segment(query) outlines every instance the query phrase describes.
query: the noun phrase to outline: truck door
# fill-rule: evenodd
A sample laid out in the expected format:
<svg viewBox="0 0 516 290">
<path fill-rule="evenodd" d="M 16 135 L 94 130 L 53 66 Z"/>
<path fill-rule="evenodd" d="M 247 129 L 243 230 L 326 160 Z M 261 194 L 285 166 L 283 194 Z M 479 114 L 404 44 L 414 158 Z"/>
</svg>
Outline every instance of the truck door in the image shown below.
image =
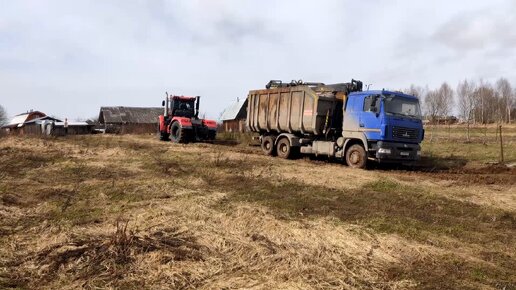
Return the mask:
<svg viewBox="0 0 516 290">
<path fill-rule="evenodd" d="M 359 116 L 360 112 L 357 109 L 357 103 L 361 103 L 361 99 L 362 99 L 360 95 L 350 94 L 347 98 L 344 103 L 343 114 L 343 137 L 352 137 L 354 133 L 358 132 L 359 124 Z"/>
<path fill-rule="evenodd" d="M 359 131 L 364 132 L 368 140 L 381 140 L 381 126 L 380 111 L 381 99 L 380 95 L 368 95 L 363 100 L 362 109 L 359 113 Z"/>
</svg>

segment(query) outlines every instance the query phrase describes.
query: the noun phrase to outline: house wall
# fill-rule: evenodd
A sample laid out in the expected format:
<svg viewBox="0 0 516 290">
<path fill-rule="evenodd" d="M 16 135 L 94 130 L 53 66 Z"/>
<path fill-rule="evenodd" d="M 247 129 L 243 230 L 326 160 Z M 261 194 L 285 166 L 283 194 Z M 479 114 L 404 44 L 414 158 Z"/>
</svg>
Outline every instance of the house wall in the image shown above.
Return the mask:
<svg viewBox="0 0 516 290">
<path fill-rule="evenodd" d="M 26 124 L 17 132 L 21 135 L 45 135 L 42 131 L 41 124 L 32 123 L 30 124 Z M 68 129 L 67 135 L 82 135 L 91 134 L 93 130 L 92 131 L 93 126 L 87 126 L 82 125 L 78 126 L 69 126 Z M 54 126 L 51 135 L 54 136 L 65 136 L 65 131 L 63 126 Z"/>
<path fill-rule="evenodd" d="M 156 133 L 158 130 L 158 124 L 156 123 L 154 124 L 105 124 L 106 133 L 117 134 L 143 134 Z"/>
<path fill-rule="evenodd" d="M 67 135 L 84 135 L 91 134 L 93 130 L 93 126 L 69 126 L 68 129 Z M 54 127 L 52 134 L 54 136 L 63 136 L 65 135 L 65 131 L 64 127 L 60 126 L 58 127 Z"/>
<path fill-rule="evenodd" d="M 246 120 L 226 120 L 228 121 L 223 121 L 223 125 L 222 127 L 224 132 L 246 132 L 245 121 Z"/>
</svg>

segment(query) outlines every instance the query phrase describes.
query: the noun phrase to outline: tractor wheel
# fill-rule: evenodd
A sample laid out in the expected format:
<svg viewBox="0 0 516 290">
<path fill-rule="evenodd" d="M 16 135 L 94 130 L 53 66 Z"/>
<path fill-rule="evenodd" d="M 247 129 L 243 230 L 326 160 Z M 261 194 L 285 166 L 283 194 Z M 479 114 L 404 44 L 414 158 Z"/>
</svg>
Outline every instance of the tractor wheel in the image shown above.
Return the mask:
<svg viewBox="0 0 516 290">
<path fill-rule="evenodd" d="M 158 134 L 160 142 L 161 141 L 169 141 L 169 134 L 162 132 L 159 131 Z"/>
<path fill-rule="evenodd" d="M 175 143 L 187 143 L 187 135 L 181 124 L 178 122 L 174 122 L 171 126 L 171 130 L 170 137 L 171 141 Z"/>
<path fill-rule="evenodd" d="M 261 147 L 265 155 L 271 156 L 274 155 L 274 138 L 271 136 L 264 136 L 261 141 Z"/>
<path fill-rule="evenodd" d="M 277 153 L 278 157 L 285 159 L 289 159 L 292 155 L 292 148 L 288 139 L 289 138 L 283 138 L 279 140 L 277 144 Z"/>
<path fill-rule="evenodd" d="M 364 147 L 358 144 L 355 144 L 348 148 L 346 152 L 346 161 L 347 165 L 353 168 L 359 168 L 363 169 L 366 167 L 367 159 L 366 153 Z"/>
<path fill-rule="evenodd" d="M 214 141 L 216 138 L 216 131 L 209 131 L 208 135 L 207 136 L 207 140 L 210 141 Z"/>
</svg>

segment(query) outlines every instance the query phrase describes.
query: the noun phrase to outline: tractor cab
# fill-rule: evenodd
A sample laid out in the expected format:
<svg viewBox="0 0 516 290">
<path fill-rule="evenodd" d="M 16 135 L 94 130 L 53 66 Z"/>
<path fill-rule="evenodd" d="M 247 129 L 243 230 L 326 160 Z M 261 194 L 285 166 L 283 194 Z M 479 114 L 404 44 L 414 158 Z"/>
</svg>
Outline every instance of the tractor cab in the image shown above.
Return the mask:
<svg viewBox="0 0 516 290">
<path fill-rule="evenodd" d="M 164 100 L 162 105 L 166 107 L 167 113 L 173 117 L 198 118 L 198 105 L 196 106 L 199 102 L 199 97 L 172 96 L 169 98 L 168 107 Z"/>
<path fill-rule="evenodd" d="M 196 116 L 195 107 L 195 98 L 191 97 L 185 97 L 173 96 L 171 102 L 171 108 L 172 116 L 184 117 L 189 118 Z"/>
</svg>

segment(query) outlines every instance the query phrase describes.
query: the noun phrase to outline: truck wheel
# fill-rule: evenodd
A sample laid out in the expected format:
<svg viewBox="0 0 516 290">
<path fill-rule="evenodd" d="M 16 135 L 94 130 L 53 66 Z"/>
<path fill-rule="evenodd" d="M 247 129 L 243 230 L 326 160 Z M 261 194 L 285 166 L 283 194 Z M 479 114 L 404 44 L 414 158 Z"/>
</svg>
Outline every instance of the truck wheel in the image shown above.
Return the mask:
<svg viewBox="0 0 516 290">
<path fill-rule="evenodd" d="M 186 133 L 179 122 L 174 122 L 171 126 L 171 130 L 170 137 L 171 141 L 175 143 L 187 143 L 186 136 L 187 138 Z"/>
<path fill-rule="evenodd" d="M 292 148 L 288 139 L 287 138 L 283 138 L 279 140 L 277 144 L 277 153 L 278 157 L 285 159 L 289 159 L 291 157 L 292 149 Z"/>
<path fill-rule="evenodd" d="M 274 138 L 271 136 L 264 136 L 261 141 L 261 147 L 265 155 L 272 156 L 274 153 Z"/>
<path fill-rule="evenodd" d="M 366 166 L 367 158 L 365 150 L 362 145 L 356 144 L 348 148 L 346 152 L 346 161 L 347 165 L 353 168 L 359 168 L 364 169 Z"/>
</svg>

